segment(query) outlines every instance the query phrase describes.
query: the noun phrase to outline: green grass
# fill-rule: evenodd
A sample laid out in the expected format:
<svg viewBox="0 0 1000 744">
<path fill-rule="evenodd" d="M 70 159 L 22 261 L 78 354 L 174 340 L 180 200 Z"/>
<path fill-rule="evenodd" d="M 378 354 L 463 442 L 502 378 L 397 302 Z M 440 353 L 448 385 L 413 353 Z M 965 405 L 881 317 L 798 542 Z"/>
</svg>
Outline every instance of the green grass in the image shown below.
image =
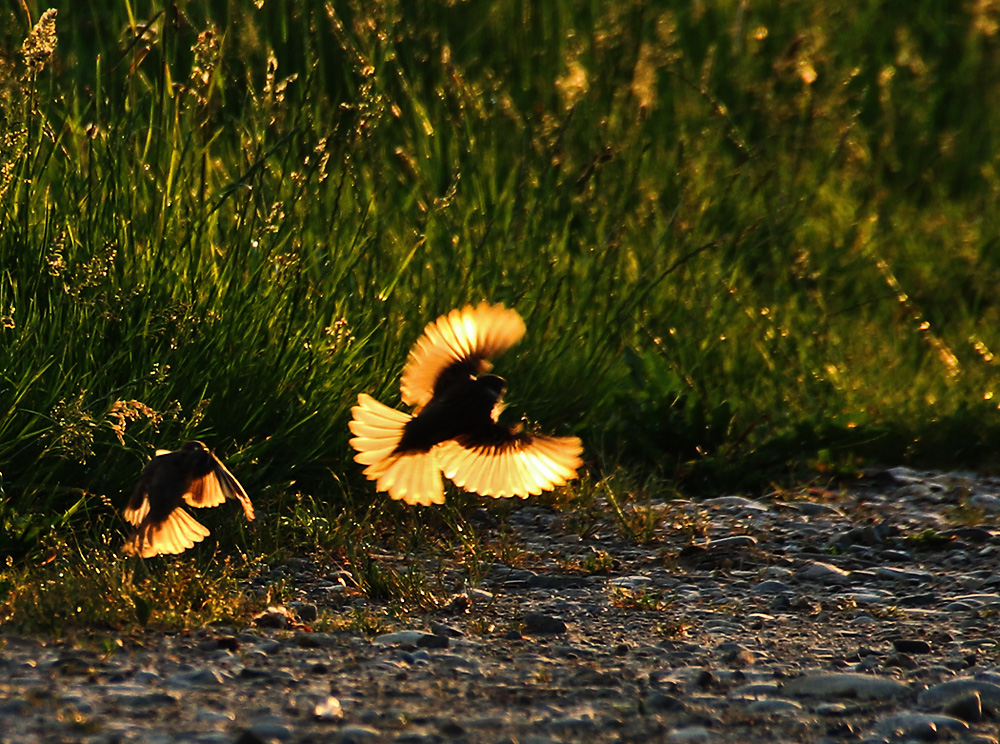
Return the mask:
<svg viewBox="0 0 1000 744">
<path fill-rule="evenodd" d="M 150 451 L 196 437 L 210 443 L 249 489 L 265 515 L 248 545 L 237 528 L 212 523 L 214 535 L 267 556 L 320 548 L 350 562 L 339 540 L 365 533 L 359 548 L 378 544 L 400 524 L 442 520 L 440 539 L 472 555 L 483 546 L 451 533 L 474 498 L 458 498 L 445 518 L 385 507 L 351 460 L 346 422 L 358 391 L 397 404 L 400 365 L 424 324 L 451 308 L 485 299 L 514 306 L 526 319 L 529 335 L 496 368 L 510 381 L 510 407 L 550 431 L 582 435 L 594 483 L 619 470 L 690 492 L 794 480 L 808 473 L 849 474 L 872 462 L 994 469 L 1000 440 L 995 352 L 1000 347 L 998 169 L 999 15 L 988 2 L 953 8 L 927 1 L 901 10 L 874 1 L 843 8 L 784 2 L 734 3 L 412 2 L 125 4 L 105 10 L 59 2 L 54 41 L 40 30 L 23 46 L 46 7 L 29 0 L 0 7 L 0 546 L 14 570 L 39 563 L 52 541 L 117 542 L 125 527 L 116 515 Z"/>
</svg>

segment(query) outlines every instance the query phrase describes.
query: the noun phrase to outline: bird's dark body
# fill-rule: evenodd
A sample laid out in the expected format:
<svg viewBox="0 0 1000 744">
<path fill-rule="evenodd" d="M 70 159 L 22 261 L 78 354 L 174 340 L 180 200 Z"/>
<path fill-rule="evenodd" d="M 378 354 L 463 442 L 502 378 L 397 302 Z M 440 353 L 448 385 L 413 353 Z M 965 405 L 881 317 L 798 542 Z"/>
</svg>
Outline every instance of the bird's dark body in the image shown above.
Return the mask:
<svg viewBox="0 0 1000 744">
<path fill-rule="evenodd" d="M 182 505 L 184 494 L 188 492 L 193 481 L 206 476 L 212 472 L 214 463 L 212 453 L 201 442 L 187 442 L 180 450 L 156 456 L 144 468 L 130 501 L 130 508 L 138 509 L 144 498 L 148 496 L 149 506 L 148 521 L 155 524 L 164 521 L 174 509 Z"/>
<path fill-rule="evenodd" d="M 460 380 L 452 380 L 448 386 L 439 385 L 435 388 L 434 397 L 404 428 L 404 432 L 394 454 L 426 452 L 439 443 L 467 435 L 486 439 L 497 426 L 491 412 L 504 391 L 505 383 L 502 378 L 492 375 L 483 375 L 477 378 L 470 375 Z"/>
</svg>

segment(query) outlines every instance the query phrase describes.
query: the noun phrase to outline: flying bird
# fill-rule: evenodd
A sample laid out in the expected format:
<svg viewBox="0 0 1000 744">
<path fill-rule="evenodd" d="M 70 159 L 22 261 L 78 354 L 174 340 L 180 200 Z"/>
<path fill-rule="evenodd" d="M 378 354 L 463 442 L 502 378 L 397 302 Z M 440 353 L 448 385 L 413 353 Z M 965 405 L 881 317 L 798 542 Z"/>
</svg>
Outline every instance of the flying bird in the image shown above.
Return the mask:
<svg viewBox="0 0 1000 744">
<path fill-rule="evenodd" d="M 218 458 L 200 441 L 188 441 L 177 451 L 157 450 L 154 457 L 145 467 L 124 512 L 124 518 L 137 528 L 124 547 L 125 552 L 143 557 L 181 553 L 209 535 L 209 530 L 197 521 L 183 508 L 182 502 L 197 508 L 218 506 L 228 498 L 239 500 L 249 521 L 254 519 L 254 510 L 246 491 Z"/>
<path fill-rule="evenodd" d="M 506 383 L 502 378 L 488 373 L 493 367 L 489 360 L 517 343 L 526 332 L 524 321 L 515 310 L 485 303 L 451 311 L 428 325 L 410 352 L 400 382 L 402 403 L 414 407 L 411 415 L 388 407 L 366 394 L 359 394 L 349 426 L 354 436 L 349 442 L 358 453 L 354 461 L 367 466 L 363 473 L 392 498 L 419 505 L 441 504 L 444 500 L 442 473 L 460 487 L 489 497 L 525 497 L 566 484 L 581 466 L 582 443 L 578 437 L 556 437 L 528 433 L 520 427 L 511 428 L 498 423 Z"/>
</svg>

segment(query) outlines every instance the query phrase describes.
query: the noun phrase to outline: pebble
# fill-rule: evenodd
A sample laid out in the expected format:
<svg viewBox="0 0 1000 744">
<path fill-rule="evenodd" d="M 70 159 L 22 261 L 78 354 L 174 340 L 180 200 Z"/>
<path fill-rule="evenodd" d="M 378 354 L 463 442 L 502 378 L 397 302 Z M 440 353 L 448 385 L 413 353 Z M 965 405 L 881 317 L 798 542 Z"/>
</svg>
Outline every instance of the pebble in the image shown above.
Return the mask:
<svg viewBox="0 0 1000 744">
<path fill-rule="evenodd" d="M 907 712 L 906 713 L 894 714 L 881 718 L 876 725 L 875 729 L 880 733 L 889 735 L 893 737 L 913 737 L 924 740 L 937 740 L 940 730 L 948 730 L 953 732 L 969 730 L 969 724 L 959 719 L 947 716 Z"/>
<path fill-rule="evenodd" d="M 815 561 L 805 566 L 797 572 L 796 576 L 801 579 L 827 584 L 846 584 L 850 582 L 850 572 L 828 563 Z"/>
<path fill-rule="evenodd" d="M 447 648 L 449 644 L 448 636 L 442 636 L 415 630 L 403 630 L 378 636 L 373 639 L 373 643 L 392 646 L 408 646 L 424 648 Z"/>
<path fill-rule="evenodd" d="M 702 726 L 689 726 L 682 728 L 673 730 L 667 736 L 667 741 L 674 742 L 681 744 L 692 742 L 709 742 L 718 736 L 709 729 Z"/>
<path fill-rule="evenodd" d="M 830 697 L 846 697 L 862 700 L 886 700 L 901 696 L 909 692 L 909 687 L 893 679 L 866 674 L 813 672 L 785 682 L 782 688 L 785 693 L 797 696 Z"/>
<path fill-rule="evenodd" d="M 920 706 L 927 708 L 938 708 L 950 703 L 955 699 L 975 692 L 980 698 L 982 707 L 991 712 L 1000 712 L 1000 685 L 989 681 L 971 678 L 962 678 L 944 682 L 930 687 L 919 694 L 917 701 Z"/>
<path fill-rule="evenodd" d="M 567 624 L 559 617 L 543 613 L 529 612 L 523 616 L 523 632 L 530 634 L 560 634 L 567 632 Z"/>
<path fill-rule="evenodd" d="M 362 726 L 350 725 L 343 727 L 338 731 L 334 740 L 340 744 L 361 744 L 377 738 L 382 734 L 376 729 Z"/>
<path fill-rule="evenodd" d="M 284 741 L 289 739 L 293 736 L 291 728 L 287 725 L 280 718 L 272 716 L 266 716 L 252 723 L 249 729 L 249 732 L 263 740 L 276 739 L 280 741 Z"/>
<path fill-rule="evenodd" d="M 766 594 L 779 594 L 792 592 L 792 587 L 788 584 L 784 582 L 776 580 L 765 580 L 757 584 L 753 590 L 755 593 Z"/>
<path fill-rule="evenodd" d="M 328 697 L 327 699 L 315 705 L 313 709 L 313 716 L 318 720 L 328 722 L 341 720 L 343 717 L 343 709 L 340 700 L 335 697 Z"/>
<path fill-rule="evenodd" d="M 910 654 L 926 654 L 931 653 L 931 646 L 927 641 L 916 639 L 896 639 L 892 642 L 894 648 L 900 652 Z"/>
<path fill-rule="evenodd" d="M 622 588 L 632 590 L 642 589 L 652 585 L 652 579 L 646 576 L 623 576 L 613 578 L 608 581 L 609 585 L 613 587 Z"/>
<path fill-rule="evenodd" d="M 783 699 L 766 699 L 752 702 L 747 707 L 748 712 L 761 715 L 784 714 L 792 713 L 797 714 L 804 710 L 802 704 L 791 700 Z"/>
</svg>

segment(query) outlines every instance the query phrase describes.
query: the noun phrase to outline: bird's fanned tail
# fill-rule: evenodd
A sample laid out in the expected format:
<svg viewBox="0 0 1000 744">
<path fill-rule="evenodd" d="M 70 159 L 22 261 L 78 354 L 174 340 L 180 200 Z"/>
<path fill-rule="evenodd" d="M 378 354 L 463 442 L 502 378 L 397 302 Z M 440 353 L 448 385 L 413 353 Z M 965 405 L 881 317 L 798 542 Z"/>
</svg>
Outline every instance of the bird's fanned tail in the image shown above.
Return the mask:
<svg viewBox="0 0 1000 744">
<path fill-rule="evenodd" d="M 348 426 L 355 436 L 350 441 L 351 446 L 358 451 L 354 461 L 367 466 L 364 473 L 369 479 L 376 481 L 377 490 L 387 492 L 391 498 L 411 504 L 427 505 L 444 503 L 443 485 L 435 448 L 428 452 L 397 453 L 396 449 L 403 435 L 404 429 L 412 416 L 388 407 L 366 394 L 358 394 L 358 405 L 352 408 L 353 417 Z"/>
<path fill-rule="evenodd" d="M 141 527 L 124 545 L 124 553 L 131 555 L 137 555 L 146 558 L 162 554 L 178 554 L 192 547 L 210 534 L 209 530 L 191 516 L 185 509 L 178 507 L 172 511 L 164 521 L 157 523 L 150 523 Z"/>
</svg>

